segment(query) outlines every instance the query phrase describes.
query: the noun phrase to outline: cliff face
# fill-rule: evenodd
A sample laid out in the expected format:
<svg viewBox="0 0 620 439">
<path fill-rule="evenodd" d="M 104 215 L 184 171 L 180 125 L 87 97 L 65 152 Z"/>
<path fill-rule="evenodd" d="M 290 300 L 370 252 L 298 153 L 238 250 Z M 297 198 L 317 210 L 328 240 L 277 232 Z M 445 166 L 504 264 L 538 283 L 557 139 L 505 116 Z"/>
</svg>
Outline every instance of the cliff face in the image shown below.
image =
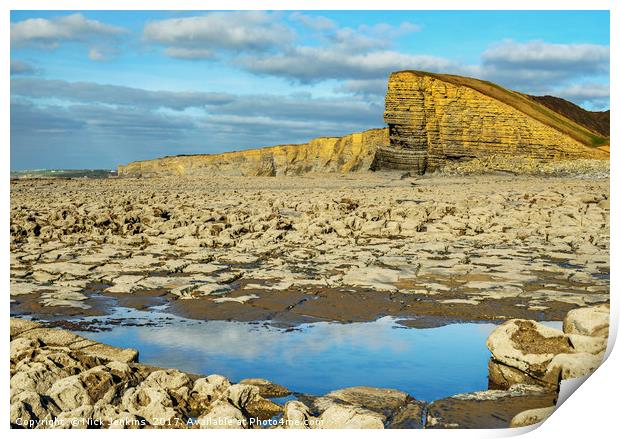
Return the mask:
<svg viewBox="0 0 620 439">
<path fill-rule="evenodd" d="M 374 129 L 341 137 L 330 137 L 316 138 L 305 144 L 283 145 L 212 155 L 201 155 L 179 156 L 143 161 L 133 162 L 125 166 L 118 166 L 118 175 L 125 177 L 140 177 L 194 175 L 269 176 L 284 175 L 298 175 L 310 172 L 348 172 L 367 171 L 372 163 L 377 147 L 388 143 L 387 129 Z"/>
<path fill-rule="evenodd" d="M 564 160 L 609 158 L 609 138 L 574 116 L 589 112 L 564 111 L 556 110 L 557 102 L 543 104 L 532 97 L 472 78 L 412 71 L 396 72 L 390 76 L 385 104 L 384 120 L 388 125 L 388 129 L 375 129 L 340 137 L 317 138 L 305 144 L 276 146 L 214 155 L 199 155 L 168 157 L 153 160 L 134 162 L 118 168 L 118 176 L 125 177 L 195 175 L 234 175 L 261 176 L 296 175 L 312 172 L 351 172 L 387 169 L 405 170 L 420 174 L 440 168 L 449 163 L 479 159 L 486 163 L 494 163 L 492 169 L 510 169 L 515 160 L 525 159 L 538 163 Z"/>
<path fill-rule="evenodd" d="M 527 157 L 534 160 L 547 161 L 586 158 L 608 158 L 609 154 L 597 146 L 603 146 L 608 140 L 567 118 L 550 110 L 524 95 L 504 89 L 493 84 L 469 78 L 406 71 L 392 74 L 389 81 L 384 117 L 389 129 L 389 145 L 378 149 L 373 168 L 410 170 L 420 174 L 434 170 L 451 161 L 476 158 L 503 157 L 508 161 L 515 156 Z"/>
</svg>

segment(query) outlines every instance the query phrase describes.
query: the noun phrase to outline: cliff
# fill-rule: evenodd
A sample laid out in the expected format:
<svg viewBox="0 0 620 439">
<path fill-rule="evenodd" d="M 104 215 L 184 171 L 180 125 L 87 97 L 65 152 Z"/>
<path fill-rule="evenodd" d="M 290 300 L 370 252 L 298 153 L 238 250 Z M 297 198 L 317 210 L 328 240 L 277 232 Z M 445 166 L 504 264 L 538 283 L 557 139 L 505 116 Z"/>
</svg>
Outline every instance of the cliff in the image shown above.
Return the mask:
<svg viewBox="0 0 620 439">
<path fill-rule="evenodd" d="M 546 163 L 565 160 L 590 159 L 609 160 L 609 139 L 606 135 L 604 115 L 595 115 L 561 99 L 537 98 L 506 89 L 489 82 L 460 76 L 411 71 L 395 72 L 390 76 L 384 114 L 388 129 L 374 129 L 341 137 L 320 137 L 303 144 L 283 145 L 211 155 L 178 156 L 137 162 L 118 167 L 118 175 L 123 177 L 175 176 L 182 175 L 232 175 L 259 176 L 298 175 L 310 172 L 352 172 L 388 169 L 405 170 L 420 174 L 438 169 L 448 164 L 475 160 L 494 164 L 488 169 L 510 169 L 514 161 L 526 159 L 533 163 Z"/>
<path fill-rule="evenodd" d="M 373 169 L 398 169 L 414 171 L 420 174 L 437 169 L 452 161 L 503 157 L 507 162 L 515 157 L 524 157 L 543 162 L 586 158 L 605 159 L 609 157 L 607 145 L 610 140 L 522 94 L 505 89 L 491 83 L 470 78 L 413 71 L 404 71 L 391 74 L 389 81 L 385 107 L 384 120 L 388 124 L 389 144 L 378 149 L 373 165 Z"/>
<path fill-rule="evenodd" d="M 367 171 L 373 160 L 376 148 L 388 142 L 387 129 L 373 129 L 366 131 L 340 137 L 320 137 L 303 144 L 283 145 L 210 155 L 193 155 L 168 157 L 151 160 L 133 162 L 127 165 L 118 167 L 118 175 L 122 177 L 137 177 L 199 175 L 261 176 L 298 175 L 310 172 L 348 172 Z"/>
</svg>

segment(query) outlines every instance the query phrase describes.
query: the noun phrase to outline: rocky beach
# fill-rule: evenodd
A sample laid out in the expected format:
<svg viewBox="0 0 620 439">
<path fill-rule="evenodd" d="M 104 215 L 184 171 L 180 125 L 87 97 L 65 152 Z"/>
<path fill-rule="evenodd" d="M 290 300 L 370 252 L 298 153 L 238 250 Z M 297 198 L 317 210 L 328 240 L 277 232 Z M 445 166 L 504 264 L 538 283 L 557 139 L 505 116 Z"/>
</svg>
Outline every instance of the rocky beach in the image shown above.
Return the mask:
<svg viewBox="0 0 620 439">
<path fill-rule="evenodd" d="M 594 371 L 602 361 L 609 329 L 609 306 L 573 309 L 564 319 L 563 331 L 551 329 L 529 320 L 511 320 L 498 327 L 489 337 L 487 343 L 493 357 L 489 364 L 489 390 L 456 395 L 428 403 L 399 390 L 359 386 L 335 390 L 321 396 L 305 395 L 260 378 L 249 378 L 233 384 L 222 375 L 195 376 L 173 369 L 163 369 L 138 363 L 138 352 L 132 349 L 121 349 L 95 342 L 59 329 L 47 329 L 28 320 L 11 319 L 11 425 L 15 428 L 299 428 L 307 429 L 360 428 L 497 428 L 526 426 L 542 421 L 554 411 L 561 380 L 583 376 Z M 288 396 L 286 402 L 278 404 L 276 399 Z"/>
<path fill-rule="evenodd" d="M 540 417 L 553 406 L 560 380 L 589 373 L 599 365 L 606 345 L 609 293 L 609 180 L 603 176 L 460 175 L 456 172 L 412 177 L 396 172 L 308 175 L 296 177 L 245 177 L 117 179 L 14 180 L 11 187 L 11 313 L 32 319 L 12 321 L 12 423 L 18 428 L 17 418 L 45 427 L 44 418 L 72 427 L 78 417 L 109 426 L 122 425 L 194 428 L 226 418 L 238 427 L 281 427 L 301 422 L 305 427 L 434 428 L 491 428 L 527 424 Z M 489 388 L 432 401 L 417 400 L 415 392 L 371 387 L 337 388 L 322 396 L 301 393 L 259 380 L 233 384 L 221 374 L 202 376 L 137 363 L 138 352 L 99 344 L 53 327 L 96 333 L 106 325 L 162 325 L 155 318 L 132 322 L 113 318 L 117 306 L 144 311 L 163 309 L 174 316 L 200 321 L 262 322 L 283 329 L 321 322 L 369 322 L 391 315 L 407 331 L 464 322 L 504 322 L 489 337 Z M 564 332 L 536 322 L 564 320 Z M 270 400 L 272 396 L 295 395 L 290 401 Z"/>
<path fill-rule="evenodd" d="M 21 180 L 12 182 L 11 213 L 11 293 L 13 313 L 55 318 L 83 315 L 106 315 L 111 304 L 140 308 L 165 304 L 172 314 L 199 319 L 266 320 L 285 325 L 317 321 L 369 321 L 385 315 L 400 317 L 412 326 L 440 325 L 452 321 L 500 321 L 510 318 L 559 320 L 573 307 L 609 302 L 609 187 L 607 179 L 541 178 L 518 176 L 489 176 L 401 178 L 400 174 L 368 174 L 361 176 L 333 175 L 320 177 L 175 179 Z"/>
</svg>

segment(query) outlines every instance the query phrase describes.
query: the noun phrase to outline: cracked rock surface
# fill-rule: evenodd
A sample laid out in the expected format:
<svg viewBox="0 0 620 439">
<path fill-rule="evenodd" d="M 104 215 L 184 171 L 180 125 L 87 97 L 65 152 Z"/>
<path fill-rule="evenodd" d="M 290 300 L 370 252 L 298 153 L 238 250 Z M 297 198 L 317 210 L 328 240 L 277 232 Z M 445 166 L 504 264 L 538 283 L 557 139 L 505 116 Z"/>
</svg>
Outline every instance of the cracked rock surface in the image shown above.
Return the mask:
<svg viewBox="0 0 620 439">
<path fill-rule="evenodd" d="M 388 173 L 363 173 L 353 176 L 336 174 L 298 177 L 232 177 L 125 179 L 23 180 L 11 181 L 11 296 L 13 313 L 46 316 L 103 315 L 112 303 L 140 308 L 167 303 L 174 314 L 201 319 L 273 320 L 292 324 L 315 321 L 368 321 L 387 314 L 400 317 L 412 326 L 438 325 L 454 320 L 503 320 L 510 318 L 559 321 L 569 309 L 609 302 L 609 179 L 520 177 L 493 175 L 462 177 L 430 176 L 414 179 Z"/>
</svg>

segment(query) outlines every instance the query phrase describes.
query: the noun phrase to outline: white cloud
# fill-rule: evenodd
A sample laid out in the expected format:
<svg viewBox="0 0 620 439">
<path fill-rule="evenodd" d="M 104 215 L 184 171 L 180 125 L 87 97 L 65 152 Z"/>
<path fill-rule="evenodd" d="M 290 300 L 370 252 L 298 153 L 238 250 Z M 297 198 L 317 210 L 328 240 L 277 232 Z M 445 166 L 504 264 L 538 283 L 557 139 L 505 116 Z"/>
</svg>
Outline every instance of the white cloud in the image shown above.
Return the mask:
<svg viewBox="0 0 620 439">
<path fill-rule="evenodd" d="M 195 107 L 202 107 L 206 105 L 220 105 L 234 99 L 232 94 L 209 92 L 189 92 L 155 91 L 123 86 L 99 84 L 90 82 L 70 82 L 62 80 L 52 80 L 33 78 L 17 78 L 11 80 L 11 95 L 16 96 L 24 96 L 32 98 L 57 98 L 68 101 L 91 103 L 97 102 L 112 105 L 123 105 L 144 108 L 168 108 L 178 110 Z"/>
<path fill-rule="evenodd" d="M 542 41 L 533 41 L 522 43 L 511 41 L 505 41 L 492 46 L 481 55 L 482 62 L 481 69 L 482 73 L 486 78 L 506 82 L 514 86 L 535 86 L 540 83 L 546 85 L 554 81 L 562 81 L 590 75 L 606 75 L 609 71 L 610 50 L 608 46 L 589 44 L 555 44 Z"/>
<path fill-rule="evenodd" d="M 323 16 L 311 15 L 306 14 L 296 11 L 289 15 L 290 19 L 298 22 L 307 28 L 316 31 L 323 31 L 333 29 L 336 27 L 336 23 L 332 20 L 328 18 Z"/>
<path fill-rule="evenodd" d="M 216 50 L 243 51 L 266 51 L 282 45 L 295 37 L 293 31 L 279 21 L 279 14 L 272 14 L 261 11 L 243 11 L 239 12 L 214 12 L 200 16 L 153 21 L 146 24 L 144 28 L 144 37 L 149 41 L 167 46 L 168 53 L 175 57 L 179 54 L 194 58 L 201 54 L 211 57 L 211 53 Z"/>
<path fill-rule="evenodd" d="M 30 64 L 20 60 L 10 60 L 10 76 L 17 75 L 30 75 L 36 73 L 37 69 Z"/>
<path fill-rule="evenodd" d="M 594 111 L 597 110 L 604 110 L 609 109 L 609 103 L 610 93 L 609 84 L 597 83 L 583 83 L 579 84 L 574 84 L 552 90 L 549 94 L 566 99 L 583 107 Z"/>
<path fill-rule="evenodd" d="M 194 59 L 211 59 L 216 57 L 213 51 L 208 49 L 191 48 L 173 47 L 169 47 L 164 50 L 164 54 L 172 58 L 185 59 L 191 60 Z"/>
<path fill-rule="evenodd" d="M 284 22 L 282 15 L 256 11 L 244 12 L 215 12 L 200 16 L 170 19 L 147 23 L 144 29 L 145 40 L 165 46 L 164 53 L 170 57 L 185 59 L 214 59 L 220 51 L 233 52 L 233 57 L 227 57 L 228 61 L 250 72 L 282 77 L 307 83 L 331 79 L 386 79 L 390 71 L 406 68 L 440 70 L 451 67 L 454 63 L 438 57 L 419 55 L 408 55 L 389 50 L 394 39 L 407 33 L 419 31 L 420 27 L 407 21 L 395 26 L 381 22 L 372 26 L 364 25 L 356 29 L 345 27 L 339 28 L 334 21 L 326 17 L 296 12 L 289 14 L 288 18 L 316 32 L 320 45 L 316 46 L 293 45 L 296 35 L 295 30 Z"/>
<path fill-rule="evenodd" d="M 382 98 L 384 97 L 387 90 L 387 80 L 383 79 L 355 79 L 353 80 L 347 80 L 341 85 L 336 88 L 336 91 L 340 92 L 366 96 L 376 96 Z"/>
<path fill-rule="evenodd" d="M 167 109 L 179 112 L 192 108 L 211 112 L 218 115 L 253 117 L 267 117 L 277 120 L 311 121 L 315 123 L 322 120 L 346 123 L 363 127 L 365 123 L 380 123 L 381 107 L 364 99 L 353 97 L 316 98 L 309 94 L 292 96 L 268 94 L 240 95 L 210 92 L 197 92 L 157 91 L 121 86 L 100 84 L 89 82 L 73 82 L 35 78 L 13 78 L 11 82 L 11 95 L 33 99 L 44 99 L 55 98 L 67 103 L 100 104 L 115 108 L 128 107 L 151 111 Z"/>
<path fill-rule="evenodd" d="M 512 41 L 505 41 L 491 47 L 482 54 L 483 63 L 499 66 L 514 66 L 557 70 L 568 68 L 579 70 L 607 70 L 609 61 L 609 47 L 600 45 L 588 44 L 554 44 L 541 41 L 532 41 L 525 43 L 519 43 Z"/>
<path fill-rule="evenodd" d="M 307 27 L 317 31 L 318 45 L 295 45 L 285 46 L 275 53 L 261 54 L 243 54 L 232 61 L 249 72 L 286 78 L 303 83 L 312 83 L 327 80 L 344 80 L 348 82 L 337 87 L 337 91 L 368 95 L 379 93 L 384 87 L 379 86 L 379 81 L 387 82 L 388 75 L 395 70 L 411 69 L 458 72 L 462 70 L 456 63 L 445 58 L 420 54 L 408 54 L 392 50 L 395 39 L 405 34 L 420 31 L 419 26 L 409 22 L 403 22 L 397 25 L 382 23 L 370 25 L 362 25 L 356 28 L 346 27 L 337 27 L 336 23 L 325 17 L 298 13 L 292 13 L 289 17 Z"/>
<path fill-rule="evenodd" d="M 557 91 L 558 95 L 572 98 L 577 100 L 584 99 L 592 99 L 609 98 L 610 94 L 610 89 L 608 84 L 587 83 L 585 84 L 577 84 L 571 85 Z"/>
<path fill-rule="evenodd" d="M 423 29 L 419 25 L 409 22 L 401 22 L 397 27 L 386 23 L 380 23 L 373 25 L 361 25 L 359 29 L 360 31 L 374 35 L 381 38 L 395 38 L 413 32 L 419 32 Z"/>
<path fill-rule="evenodd" d="M 109 37 L 115 36 L 127 32 L 124 28 L 108 25 L 96 20 L 87 19 L 81 14 L 71 14 L 50 19 L 34 18 L 11 24 L 11 43 L 12 47 L 20 47 L 26 45 L 38 45 L 42 47 L 51 48 L 57 47 L 60 42 L 65 41 L 87 41 L 94 38 Z"/>
<path fill-rule="evenodd" d="M 309 83 L 329 79 L 382 79 L 386 81 L 390 72 L 406 69 L 412 69 L 442 72 L 456 70 L 459 66 L 452 61 L 444 58 L 425 55 L 409 55 L 394 51 L 384 50 L 358 54 L 341 49 L 309 47 L 298 47 L 284 54 L 260 57 L 246 57 L 240 60 L 242 66 L 251 72 L 284 77 L 305 83 Z"/>
<path fill-rule="evenodd" d="M 117 50 L 107 47 L 90 47 L 88 54 L 89 59 L 96 61 L 107 61 L 111 59 L 117 52 Z"/>
</svg>

